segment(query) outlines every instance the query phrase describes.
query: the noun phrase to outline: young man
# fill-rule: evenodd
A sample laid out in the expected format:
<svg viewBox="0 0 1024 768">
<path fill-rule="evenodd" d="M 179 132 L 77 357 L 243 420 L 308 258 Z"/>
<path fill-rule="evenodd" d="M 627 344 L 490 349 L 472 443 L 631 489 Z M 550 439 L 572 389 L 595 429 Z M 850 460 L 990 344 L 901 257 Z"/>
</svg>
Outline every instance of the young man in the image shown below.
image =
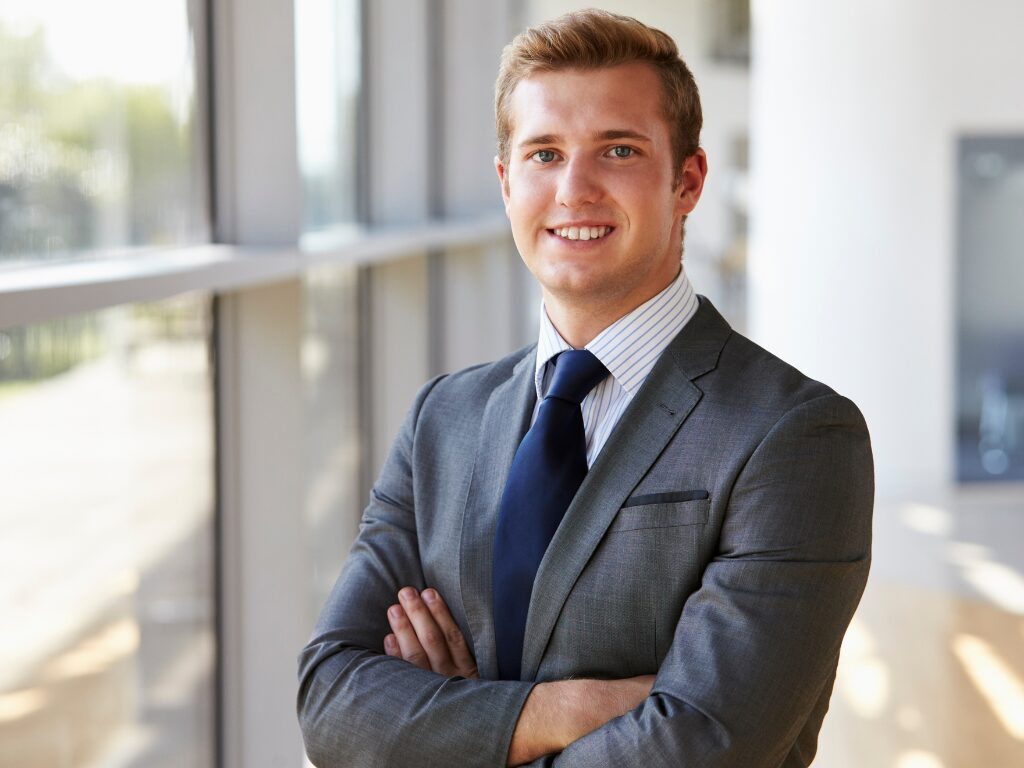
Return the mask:
<svg viewBox="0 0 1024 768">
<path fill-rule="evenodd" d="M 300 662 L 299 713 L 308 752 L 318 766 L 595 766 L 688 765 L 774 768 L 809 765 L 829 699 L 842 637 L 859 600 L 868 573 L 873 480 L 868 432 L 855 405 L 733 332 L 707 300 L 694 294 L 681 267 L 684 220 L 699 201 L 707 166 L 698 144 L 701 116 L 696 86 L 670 38 L 631 19 L 587 10 L 522 33 L 505 51 L 497 84 L 498 175 L 517 248 L 543 290 L 539 343 L 494 363 L 433 380 L 420 391 L 375 486 L 360 533 Z"/>
</svg>

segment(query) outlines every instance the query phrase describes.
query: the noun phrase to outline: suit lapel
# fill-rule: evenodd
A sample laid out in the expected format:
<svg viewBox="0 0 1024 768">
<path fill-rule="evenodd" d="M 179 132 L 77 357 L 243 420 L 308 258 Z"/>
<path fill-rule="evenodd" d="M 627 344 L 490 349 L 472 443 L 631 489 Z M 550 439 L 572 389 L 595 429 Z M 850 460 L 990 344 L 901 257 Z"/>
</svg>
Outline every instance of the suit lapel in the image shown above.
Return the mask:
<svg viewBox="0 0 1024 768">
<path fill-rule="evenodd" d="M 534 584 L 525 635 L 522 674 L 524 680 L 534 679 L 558 616 L 571 590 L 625 499 L 647 472 L 700 399 L 703 393 L 692 380 L 714 368 L 722 348 L 731 330 L 707 299 L 701 298 L 698 312 L 669 345 L 637 394 L 626 409 L 569 507 L 542 560 Z M 511 459 L 511 453 L 504 467 L 506 473 Z"/>
<path fill-rule="evenodd" d="M 531 350 L 515 366 L 511 377 L 497 386 L 490 395 L 484 412 L 471 484 L 464 512 L 460 550 L 461 588 L 465 610 L 480 674 L 485 679 L 495 679 L 498 675 L 492 609 L 492 551 L 501 496 L 517 448 L 529 426 L 536 399 L 535 378 L 535 350 Z"/>
</svg>

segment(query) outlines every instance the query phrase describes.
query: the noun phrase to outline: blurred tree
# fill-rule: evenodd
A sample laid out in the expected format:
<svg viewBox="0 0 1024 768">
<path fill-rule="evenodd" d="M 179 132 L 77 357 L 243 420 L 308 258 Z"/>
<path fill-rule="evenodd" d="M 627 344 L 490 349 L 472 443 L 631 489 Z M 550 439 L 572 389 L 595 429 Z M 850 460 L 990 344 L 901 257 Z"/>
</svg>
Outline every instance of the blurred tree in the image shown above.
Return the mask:
<svg viewBox="0 0 1024 768">
<path fill-rule="evenodd" d="M 180 243 L 189 239 L 202 225 L 190 193 L 196 182 L 194 101 L 191 97 L 193 83 L 186 83 L 187 108 L 175 109 L 175 85 L 180 99 L 181 84 L 126 84 L 111 78 L 76 79 L 58 70 L 49 56 L 43 27 L 15 31 L 0 20 L 0 264 L 69 258 L 82 251 L 131 245 Z M 0 331 L 0 382 L 33 380 L 54 376 L 102 353 L 95 315 Z"/>
<path fill-rule="evenodd" d="M 44 29 L 15 33 L 0 21 L 0 261 L 62 259 L 88 249 L 185 242 L 203 225 L 191 196 L 196 172 L 194 102 L 190 97 L 183 117 L 174 106 L 173 84 L 125 84 L 111 78 L 76 80 L 56 70 L 48 55 Z M 191 94 L 192 82 L 185 89 Z"/>
</svg>

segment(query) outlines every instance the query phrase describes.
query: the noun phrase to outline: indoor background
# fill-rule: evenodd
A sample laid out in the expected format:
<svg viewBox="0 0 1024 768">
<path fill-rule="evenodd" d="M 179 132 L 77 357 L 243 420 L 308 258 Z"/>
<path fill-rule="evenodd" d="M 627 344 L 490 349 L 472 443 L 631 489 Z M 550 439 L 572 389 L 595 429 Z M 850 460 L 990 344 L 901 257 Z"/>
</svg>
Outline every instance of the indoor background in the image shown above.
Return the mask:
<svg viewBox="0 0 1024 768">
<path fill-rule="evenodd" d="M 579 5 L 546 0 L 0 0 L 0 613 L 0 766 L 117 768 L 302 766 L 302 745 L 294 712 L 296 659 L 354 535 L 367 492 L 416 389 L 433 374 L 500 357 L 534 339 L 539 295 L 514 250 L 495 178 L 492 88 L 500 49 L 519 29 Z M 877 468 L 874 565 L 864 600 L 849 630 L 816 764 L 822 768 L 1010 768 L 1024 764 L 1024 49 L 1024 4 L 1016 0 L 830 0 L 636 0 L 593 4 L 636 16 L 674 35 L 702 90 L 710 173 L 702 202 L 688 222 L 685 261 L 690 278 L 740 332 L 859 403 L 871 428 Z"/>
</svg>

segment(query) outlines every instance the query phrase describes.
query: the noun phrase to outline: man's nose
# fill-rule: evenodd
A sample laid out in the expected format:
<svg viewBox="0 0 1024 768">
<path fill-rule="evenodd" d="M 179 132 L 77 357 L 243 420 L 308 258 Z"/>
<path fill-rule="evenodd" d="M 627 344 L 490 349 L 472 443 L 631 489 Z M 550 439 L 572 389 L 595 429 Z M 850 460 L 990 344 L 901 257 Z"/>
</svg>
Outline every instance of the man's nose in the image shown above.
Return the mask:
<svg viewBox="0 0 1024 768">
<path fill-rule="evenodd" d="M 564 165 L 560 178 L 556 194 L 556 202 L 566 207 L 573 208 L 597 202 L 603 193 L 597 174 L 597 169 L 585 159 L 575 158 Z"/>
</svg>

